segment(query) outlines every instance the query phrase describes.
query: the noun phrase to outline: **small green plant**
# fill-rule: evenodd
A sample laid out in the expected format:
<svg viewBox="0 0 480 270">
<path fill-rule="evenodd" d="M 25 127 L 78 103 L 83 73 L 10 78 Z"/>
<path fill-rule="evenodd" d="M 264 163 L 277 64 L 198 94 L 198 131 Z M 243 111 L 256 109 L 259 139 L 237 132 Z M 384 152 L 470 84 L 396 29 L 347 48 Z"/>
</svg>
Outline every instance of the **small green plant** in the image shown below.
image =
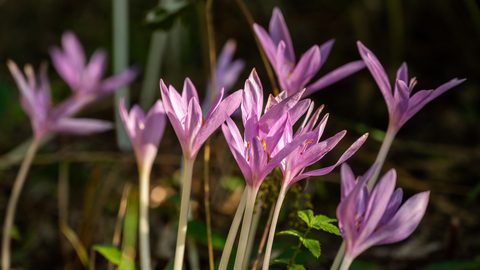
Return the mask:
<svg viewBox="0 0 480 270">
<path fill-rule="evenodd" d="M 313 210 L 303 210 L 297 212 L 299 218 L 305 222 L 307 227 L 303 232 L 291 229 L 291 230 L 282 231 L 277 233 L 277 235 L 291 235 L 297 237 L 300 241 L 295 250 L 291 259 L 290 260 L 286 259 L 274 260 L 269 264 L 282 263 L 287 265 L 287 269 L 292 270 L 303 270 L 305 269 L 303 265 L 295 264 L 295 258 L 299 251 L 302 245 L 306 247 L 311 253 L 314 257 L 319 258 L 321 254 L 320 242 L 318 240 L 307 238 L 307 236 L 312 229 L 321 230 L 340 236 L 340 230 L 334 225 L 330 223 L 338 221 L 328 217 L 324 215 L 314 215 Z"/>
</svg>

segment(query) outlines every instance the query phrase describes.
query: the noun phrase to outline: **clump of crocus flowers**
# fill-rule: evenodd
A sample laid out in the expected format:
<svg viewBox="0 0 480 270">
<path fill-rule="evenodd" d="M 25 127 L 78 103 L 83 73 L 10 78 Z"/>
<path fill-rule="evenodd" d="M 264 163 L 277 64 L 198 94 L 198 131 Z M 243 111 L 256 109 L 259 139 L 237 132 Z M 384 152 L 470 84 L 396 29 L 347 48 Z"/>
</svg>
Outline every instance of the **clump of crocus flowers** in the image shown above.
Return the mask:
<svg viewBox="0 0 480 270">
<path fill-rule="evenodd" d="M 308 177 L 326 175 L 341 164 L 341 200 L 337 208 L 338 225 L 344 242 L 331 268 L 347 270 L 353 260 L 371 246 L 398 242 L 408 237 L 420 223 L 428 204 L 429 190 L 413 196 L 401 205 L 403 194 L 401 187 L 396 189 L 396 171 L 392 168 L 376 183 L 392 141 L 403 125 L 426 104 L 444 92 L 462 83 L 465 79 L 454 79 L 433 90 L 422 90 L 412 94 L 417 79 L 408 80 L 407 63 L 402 64 L 397 73 L 393 91 L 385 71 L 375 55 L 359 41 L 357 45 L 362 59 L 345 64 L 312 83 L 308 84 L 326 61 L 335 41 L 331 40 L 320 46 L 314 45 L 296 61 L 292 40 L 280 9 L 274 8 L 268 32 L 255 23 L 253 29 L 274 70 L 282 92 L 276 96 L 270 95 L 264 107 L 264 90 L 256 69 L 252 70 L 242 89 L 229 94 L 245 65 L 242 60 L 232 60 L 236 45 L 235 41 L 228 41 L 221 53 L 215 69 L 215 88 L 208 84 L 206 97 L 202 109 L 196 88 L 189 78 L 185 79 L 181 93 L 161 79 L 159 85 L 161 97 L 146 114 L 136 104 L 129 112 L 121 99 L 119 105 L 119 112 L 134 150 L 140 181 L 139 223 L 140 265 L 142 270 L 151 270 L 151 264 L 148 211 L 150 174 L 168 118 L 178 139 L 183 154 L 181 200 L 174 264 L 174 270 L 180 270 L 183 266 L 193 169 L 196 158 L 205 141 L 220 127 L 227 144 L 245 180 L 245 191 L 230 229 L 220 262 L 219 270 L 227 269 L 237 232 L 242 222 L 233 270 L 244 269 L 248 261 L 247 247 L 249 236 L 255 233 L 251 230 L 254 207 L 260 187 L 272 170 L 278 166 L 283 174 L 283 178 L 269 231 L 263 265 L 264 270 L 269 268 L 277 223 L 287 191 L 295 183 Z M 58 104 L 52 104 L 46 65 L 42 65 L 37 77 L 32 66 L 26 65 L 23 74 L 14 62 L 9 60 L 7 64 L 20 90 L 22 107 L 30 118 L 34 138 L 20 169 L 10 198 L 3 229 L 2 256 L 2 269 L 10 269 L 10 234 L 17 201 L 33 157 L 42 139 L 48 134 L 59 133 L 86 135 L 111 129 L 111 123 L 101 120 L 72 118 L 83 108 L 135 79 L 138 70 L 130 68 L 119 74 L 103 79 L 107 54 L 102 50 L 95 51 L 88 64 L 81 44 L 72 32 L 66 32 L 62 37 L 62 48 L 53 47 L 50 52 L 53 65 L 60 76 L 72 90 L 72 96 Z M 367 139 L 368 134 L 363 134 L 347 148 L 334 164 L 318 169 L 308 170 L 309 166 L 315 164 L 332 151 L 345 136 L 346 131 L 341 131 L 329 138 L 322 140 L 329 114 L 322 116 L 323 105 L 317 109 L 311 100 L 303 98 L 364 68 L 368 68 L 380 89 L 388 108 L 389 122 L 385 138 L 374 165 L 362 176 L 355 178 L 354 173 L 344 162 L 355 154 Z M 232 115 L 240 107 L 242 127 L 238 127 Z M 294 125 L 303 117 L 303 121 L 294 132 Z"/>
</svg>

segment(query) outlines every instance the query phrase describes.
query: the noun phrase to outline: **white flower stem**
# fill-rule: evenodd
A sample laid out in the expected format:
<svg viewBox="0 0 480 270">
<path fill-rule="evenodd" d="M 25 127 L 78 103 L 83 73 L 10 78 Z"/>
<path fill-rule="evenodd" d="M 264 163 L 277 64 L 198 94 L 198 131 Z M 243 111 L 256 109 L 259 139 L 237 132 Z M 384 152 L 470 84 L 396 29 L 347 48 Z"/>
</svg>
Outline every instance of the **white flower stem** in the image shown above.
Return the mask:
<svg viewBox="0 0 480 270">
<path fill-rule="evenodd" d="M 150 270 L 151 268 L 150 248 L 149 237 L 149 220 L 148 216 L 149 206 L 149 185 L 151 169 L 151 166 L 144 166 L 144 169 L 139 167 L 140 187 L 139 215 L 139 237 L 140 259 L 140 264 L 141 270 Z"/>
<path fill-rule="evenodd" d="M 383 141 L 379 152 L 375 161 L 376 164 L 377 162 L 377 166 L 373 175 L 370 179 L 367 184 L 368 190 L 371 191 L 377 181 L 381 171 L 383 165 L 389 150 L 397 132 L 395 126 L 393 125 L 389 125 L 385 137 Z"/>
<path fill-rule="evenodd" d="M 250 232 L 248 236 L 247 246 L 246 249 L 242 270 L 247 270 L 249 264 L 255 238 L 256 233 L 261 215 L 263 201 L 260 199 L 258 199 L 257 203 L 254 208 L 254 212 L 252 220 L 250 227 Z"/>
<path fill-rule="evenodd" d="M 244 212 L 247 198 L 248 188 L 245 188 L 240 202 L 238 206 L 233 220 L 229 231 L 223 251 L 218 270 L 226 270 L 227 268 L 233 245 L 235 240 L 242 216 Z"/>
<path fill-rule="evenodd" d="M 17 203 L 24 184 L 32 161 L 38 148 L 41 138 L 34 138 L 31 144 L 28 149 L 15 180 L 13 186 L 12 192 L 8 202 L 7 209 L 4 222 L 3 231 L 1 264 L 3 270 L 9 270 L 11 261 L 10 262 L 11 252 L 10 248 L 11 236 L 11 230 L 14 220 Z"/>
<path fill-rule="evenodd" d="M 255 202 L 256 196 L 258 192 L 257 188 L 247 186 L 247 198 L 244 218 L 242 223 L 242 227 L 235 261 L 234 270 L 240 270 L 242 267 L 245 255 L 250 227 L 252 220 L 253 213 Z"/>
<path fill-rule="evenodd" d="M 348 256 L 347 256 L 345 257 L 344 257 L 341 265 L 339 270 L 348 270 L 350 266 L 353 261 L 353 259 Z"/>
<path fill-rule="evenodd" d="M 190 197 L 193 168 L 194 160 L 184 159 L 184 166 L 182 186 L 182 193 L 180 211 L 179 223 L 178 228 L 176 248 L 174 264 L 174 270 L 182 270 L 184 256 L 185 250 L 185 242 L 187 229 L 188 213 L 189 203 Z"/>
<path fill-rule="evenodd" d="M 279 215 L 287 190 L 287 185 L 283 184 L 279 193 L 275 208 L 274 213 L 271 224 L 268 238 L 267 243 L 262 270 L 268 270 L 270 261 L 271 253 L 274 238 Z"/>
<path fill-rule="evenodd" d="M 345 241 L 343 241 L 335 258 L 330 269 L 331 270 L 337 270 L 339 267 L 341 262 L 342 262 L 345 252 Z"/>
</svg>

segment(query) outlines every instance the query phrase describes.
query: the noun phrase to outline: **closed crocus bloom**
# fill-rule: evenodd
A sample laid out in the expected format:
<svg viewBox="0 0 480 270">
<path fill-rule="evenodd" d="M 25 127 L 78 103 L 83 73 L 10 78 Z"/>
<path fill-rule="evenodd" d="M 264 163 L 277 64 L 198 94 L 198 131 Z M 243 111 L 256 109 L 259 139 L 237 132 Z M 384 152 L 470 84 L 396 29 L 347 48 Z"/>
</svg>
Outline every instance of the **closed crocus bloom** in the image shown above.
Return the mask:
<svg viewBox="0 0 480 270">
<path fill-rule="evenodd" d="M 146 169 L 150 170 L 150 169 L 157 154 L 157 150 L 165 128 L 166 120 L 165 112 L 162 101 L 158 99 L 146 115 L 138 105 L 134 105 L 128 113 L 125 107 L 123 97 L 119 101 L 119 111 L 128 135 L 133 146 L 138 166 L 140 170 Z"/>
<path fill-rule="evenodd" d="M 54 107 L 51 100 L 50 87 L 47 76 L 47 65 L 41 65 L 38 80 L 32 66 L 28 64 L 25 67 L 25 77 L 14 62 L 9 59 L 7 65 L 18 86 L 21 96 L 21 105 L 25 112 L 29 117 L 31 122 L 35 138 L 40 139 L 49 133 L 59 133 L 79 135 L 86 135 L 98 132 L 102 132 L 112 128 L 112 123 L 105 121 L 90 119 L 70 118 L 72 111 L 62 109 L 68 101 L 64 101 Z"/>
<path fill-rule="evenodd" d="M 396 179 L 396 172 L 393 168 L 385 174 L 370 193 L 367 188 L 366 182 L 372 175 L 375 168 L 373 167 L 362 177 L 355 178 L 353 173 L 348 165 L 343 164 L 341 170 L 341 177 L 342 199 L 337 208 L 337 217 L 341 234 L 345 241 L 346 245 L 345 255 L 340 269 L 346 270 L 355 258 L 371 246 L 393 243 L 400 241 L 406 238 L 413 232 L 420 222 L 425 213 L 429 198 L 429 191 L 419 193 L 411 197 L 400 207 L 403 195 L 402 189 L 398 188 L 394 191 Z"/>
<path fill-rule="evenodd" d="M 194 160 L 199 150 L 208 137 L 225 121 L 225 115 L 231 115 L 238 107 L 242 99 L 242 91 L 236 91 L 223 100 L 222 100 L 224 92 L 222 89 L 205 116 L 202 116 L 202 111 L 200 106 L 197 92 L 194 85 L 189 78 L 185 78 L 182 94 L 181 96 L 171 85 L 167 88 L 162 79 L 160 81 L 160 88 L 165 110 L 168 117 L 180 142 L 185 159 Z"/>
<path fill-rule="evenodd" d="M 387 75 L 383 67 L 374 54 L 359 41 L 357 43 L 360 54 L 366 65 L 377 83 L 386 102 L 390 119 L 390 125 L 394 126 L 396 132 L 415 114 L 429 102 L 450 89 L 462 83 L 466 79 L 459 79 L 455 78 L 433 90 L 421 90 L 412 95 L 413 89 L 417 82 L 416 78 L 408 79 L 408 73 L 407 64 L 403 63 L 397 71 L 395 86 L 393 92 Z"/>
<path fill-rule="evenodd" d="M 334 42 L 333 38 L 320 46 L 314 45 L 306 52 L 302 56 L 298 62 L 296 62 L 293 44 L 289 32 L 282 14 L 279 8 L 275 6 L 269 26 L 269 33 L 266 32 L 264 28 L 256 24 L 253 25 L 256 34 L 276 74 L 281 89 L 287 92 L 288 97 L 306 88 L 303 97 L 307 96 L 336 82 L 352 74 L 365 67 L 363 60 L 351 62 L 340 67 L 329 73 L 313 83 L 306 86 L 309 81 L 315 76 L 318 71 L 326 61 Z"/>
</svg>

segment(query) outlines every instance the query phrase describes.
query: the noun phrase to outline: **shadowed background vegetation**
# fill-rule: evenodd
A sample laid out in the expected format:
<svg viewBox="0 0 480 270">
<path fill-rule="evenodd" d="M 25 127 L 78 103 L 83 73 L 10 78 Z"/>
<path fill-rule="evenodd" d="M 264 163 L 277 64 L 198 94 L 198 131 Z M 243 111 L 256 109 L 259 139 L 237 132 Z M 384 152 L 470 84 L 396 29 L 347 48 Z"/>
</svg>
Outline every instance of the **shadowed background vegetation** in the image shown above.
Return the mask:
<svg viewBox="0 0 480 270">
<path fill-rule="evenodd" d="M 332 38 L 337 39 L 328 60 L 315 79 L 348 62 L 361 59 L 355 43 L 358 39 L 374 52 L 386 69 L 392 84 L 397 69 L 404 60 L 409 64 L 409 76 L 418 78 L 416 90 L 433 89 L 454 78 L 468 78 L 465 82 L 439 97 L 414 116 L 398 133 L 383 170 L 394 167 L 398 173 L 397 186 L 403 187 L 407 198 L 420 191 L 431 190 L 431 200 L 424 219 L 410 238 L 394 245 L 374 247 L 359 257 L 351 269 L 478 269 L 480 252 L 480 145 L 480 13 L 477 1 L 391 0 L 254 1 L 246 0 L 246 4 L 256 22 L 266 28 L 274 6 L 279 6 L 289 27 L 297 58 L 314 44 L 321 44 Z M 17 211 L 12 249 L 12 264 L 20 269 L 83 269 L 78 256 L 58 227 L 58 181 L 63 171 L 69 182 L 68 205 L 68 224 L 89 252 L 93 244 L 111 243 L 123 192 L 127 183 L 138 185 L 136 164 L 132 153 L 122 153 L 117 149 L 114 131 L 86 137 L 57 136 L 42 146 L 31 168 Z M 108 74 L 112 74 L 112 1 L 0 0 L 0 63 L 12 58 L 21 66 L 31 62 L 37 69 L 42 61 L 49 59 L 48 51 L 51 46 L 60 44 L 61 34 L 68 29 L 75 32 L 89 56 L 100 46 L 110 52 Z M 321 161 L 322 165 L 332 165 L 345 149 L 364 132 L 370 132 L 369 141 L 348 161 L 356 174 L 362 174 L 374 161 L 388 123 L 387 107 L 379 90 L 369 71 L 365 69 L 342 81 L 312 95 L 317 107 L 323 103 L 330 117 L 325 136 L 330 136 L 345 128 L 349 132 L 340 145 Z M 163 269 L 172 255 L 178 211 L 181 149 L 171 126 L 167 126 L 152 173 L 150 218 L 152 253 L 155 269 Z M 204 2 L 195 0 L 182 17 L 182 24 L 174 22 L 162 62 L 161 77 L 178 90 L 189 76 L 203 97 L 208 74 L 208 62 Z M 212 154 L 210 174 L 212 222 L 216 260 L 220 257 L 222 245 L 241 194 L 243 179 L 221 133 L 217 131 L 212 137 Z M 32 136 L 30 122 L 18 103 L 18 90 L 5 64 L 0 66 L 0 211 L 3 216 L 19 162 L 11 159 L 9 153 Z M 237 41 L 236 58 L 245 59 L 246 67 L 234 89 L 240 89 L 252 68 L 256 68 L 262 81 L 266 96 L 272 89 L 249 26 L 235 0 L 213 1 L 213 13 L 217 54 L 229 37 Z M 298 222 L 287 214 L 298 208 L 307 209 L 310 200 L 315 213 L 333 217 L 340 197 L 339 174 L 337 169 L 329 175 L 301 181 L 286 203 L 278 229 L 286 229 Z M 146 14 L 159 3 L 149 0 L 130 2 L 130 62 L 145 68 L 153 28 L 145 23 Z M 201 258 L 202 269 L 208 269 L 204 230 L 205 222 L 203 200 L 203 165 L 200 157 L 195 165 L 192 201 L 194 226 L 189 227 Z M 304 252 L 297 256 L 297 261 L 304 262 L 307 269 L 328 269 L 341 242 L 341 238 L 320 232 L 316 237 L 322 244 L 322 255 L 319 260 Z M 113 121 L 113 100 L 111 96 L 84 110 L 80 115 Z M 62 100 L 71 91 L 51 67 L 49 74 L 54 102 Z M 276 236 L 276 249 L 286 251 L 297 242 L 287 236 Z M 132 102 L 138 102 L 143 73 L 131 86 Z M 257 234 L 257 246 L 264 228 L 270 205 L 265 205 Z M 98 269 L 106 269 L 107 261 L 98 254 L 93 260 Z M 311 199 L 305 199 L 305 192 L 311 193 Z"/>
</svg>

